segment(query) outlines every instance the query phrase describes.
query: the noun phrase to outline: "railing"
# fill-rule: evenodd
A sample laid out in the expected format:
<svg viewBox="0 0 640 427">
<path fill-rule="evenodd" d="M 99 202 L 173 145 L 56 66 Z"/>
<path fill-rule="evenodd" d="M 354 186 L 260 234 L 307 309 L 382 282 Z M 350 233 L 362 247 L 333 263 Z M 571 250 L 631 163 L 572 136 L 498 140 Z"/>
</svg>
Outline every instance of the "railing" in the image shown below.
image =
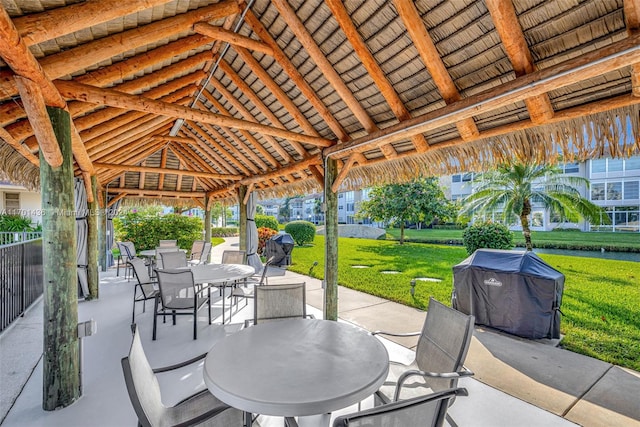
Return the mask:
<svg viewBox="0 0 640 427">
<path fill-rule="evenodd" d="M 42 237 L 42 232 L 38 231 L 22 231 L 18 232 L 0 232 L 0 246 L 21 242 L 37 239 Z"/>
<path fill-rule="evenodd" d="M 0 246 L 0 333 L 6 328 L 28 308 L 43 292 L 42 238 L 29 241 Z"/>
</svg>

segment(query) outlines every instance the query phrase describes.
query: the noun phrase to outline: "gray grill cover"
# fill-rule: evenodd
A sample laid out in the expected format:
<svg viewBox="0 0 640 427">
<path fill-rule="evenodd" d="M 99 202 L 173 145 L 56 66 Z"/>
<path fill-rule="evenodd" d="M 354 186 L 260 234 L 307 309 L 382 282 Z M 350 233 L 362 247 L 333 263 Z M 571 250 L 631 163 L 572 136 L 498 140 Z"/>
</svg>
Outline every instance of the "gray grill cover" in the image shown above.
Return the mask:
<svg viewBox="0 0 640 427">
<path fill-rule="evenodd" d="M 553 268 L 532 252 L 479 249 L 459 264 L 453 267 L 454 283 L 452 306 L 463 313 L 475 315 L 476 323 L 488 326 L 523 337 L 535 339 L 560 337 L 560 309 L 564 284 L 564 275 Z"/>
</svg>

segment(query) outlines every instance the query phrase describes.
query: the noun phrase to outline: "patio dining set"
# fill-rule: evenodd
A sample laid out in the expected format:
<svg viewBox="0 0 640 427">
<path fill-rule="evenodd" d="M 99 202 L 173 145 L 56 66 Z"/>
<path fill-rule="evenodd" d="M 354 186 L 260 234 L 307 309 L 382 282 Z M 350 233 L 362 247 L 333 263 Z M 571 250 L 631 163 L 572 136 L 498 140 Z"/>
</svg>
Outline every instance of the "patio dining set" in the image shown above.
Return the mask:
<svg viewBox="0 0 640 427">
<path fill-rule="evenodd" d="M 170 257 L 161 253 L 163 269 L 155 268 L 157 285 L 153 284 L 144 261 L 135 257 L 129 261 L 137 281 L 138 299 L 134 299 L 133 338 L 128 356 L 121 359 L 127 391 L 141 426 L 202 424 L 225 426 L 253 426 L 258 415 L 284 418 L 284 426 L 330 426 L 332 412 L 358 404 L 358 411 L 333 418 L 333 426 L 396 425 L 431 425 L 456 424 L 446 413 L 457 396 L 466 396 L 468 391 L 457 386 L 458 378 L 474 375 L 463 366 L 472 336 L 474 318 L 452 309 L 431 298 L 423 330 L 414 334 L 420 336 L 414 362 L 407 366 L 389 360 L 387 349 L 376 336 L 393 332 L 369 333 L 351 324 L 319 319 L 307 314 L 305 283 L 267 283 L 268 260 L 258 276 L 253 268 L 244 264 L 241 251 L 224 251 L 222 264 L 198 264 L 189 266 L 184 253 L 175 250 Z M 208 305 L 211 324 L 211 287 L 219 288 L 224 303 L 227 288 L 231 299 L 228 319 L 230 323 L 234 303 L 238 312 L 238 300 L 252 301 L 252 317 L 237 325 L 233 332 L 218 342 L 207 352 L 167 367 L 153 369 L 143 349 L 139 328 L 135 324 L 135 304 L 143 294 L 155 300 L 153 335 L 155 340 L 157 316 L 176 316 L 187 304 L 193 319 L 195 340 L 198 309 Z M 184 369 L 202 362 L 205 388 L 172 406 L 163 403 L 157 376 L 178 369 Z M 373 395 L 375 404 L 373 408 L 360 410 L 359 403 Z M 226 321 L 223 308 L 222 325 Z"/>
</svg>

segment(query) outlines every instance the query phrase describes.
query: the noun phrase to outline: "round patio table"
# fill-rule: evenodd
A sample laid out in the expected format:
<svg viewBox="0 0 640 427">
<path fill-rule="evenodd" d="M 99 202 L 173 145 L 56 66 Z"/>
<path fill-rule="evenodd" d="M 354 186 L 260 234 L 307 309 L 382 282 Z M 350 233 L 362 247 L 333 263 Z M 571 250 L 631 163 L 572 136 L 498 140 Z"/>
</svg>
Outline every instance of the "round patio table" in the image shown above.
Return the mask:
<svg viewBox="0 0 640 427">
<path fill-rule="evenodd" d="M 277 416 L 297 416 L 301 417 L 317 415 L 312 422 L 326 425 L 329 421 L 328 413 L 355 404 L 377 391 L 387 377 L 389 360 L 387 351 L 380 341 L 366 332 L 346 323 L 311 319 L 290 319 L 259 324 L 242 330 L 225 338 L 213 346 L 206 357 L 204 368 L 204 381 L 211 393 L 224 402 L 245 412 Z M 300 418 L 301 426 L 306 419 Z"/>
</svg>

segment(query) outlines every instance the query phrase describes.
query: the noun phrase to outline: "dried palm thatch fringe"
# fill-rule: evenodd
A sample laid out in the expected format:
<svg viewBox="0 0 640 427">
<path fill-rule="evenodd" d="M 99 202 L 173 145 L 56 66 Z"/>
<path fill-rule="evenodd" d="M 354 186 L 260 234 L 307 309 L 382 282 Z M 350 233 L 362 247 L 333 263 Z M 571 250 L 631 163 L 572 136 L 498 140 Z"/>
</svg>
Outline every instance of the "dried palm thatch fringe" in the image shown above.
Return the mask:
<svg viewBox="0 0 640 427">
<path fill-rule="evenodd" d="M 40 169 L 36 167 L 0 138 L 0 180 L 9 181 L 17 185 L 21 185 L 30 190 L 39 191 L 40 183 Z"/>
<path fill-rule="evenodd" d="M 257 195 L 259 200 L 274 198 L 279 198 L 287 196 L 310 194 L 315 192 L 322 191 L 322 188 L 316 179 L 311 176 L 307 179 L 293 182 L 255 190 L 254 191 Z"/>
<path fill-rule="evenodd" d="M 513 161 L 554 164 L 560 161 L 573 162 L 602 157 L 628 157 L 640 154 L 640 106 L 623 108 L 563 122 L 559 124 L 547 125 L 459 145 L 440 148 L 436 145 L 425 153 L 409 156 L 391 161 L 376 163 L 352 168 L 340 188 L 341 191 L 356 189 L 366 186 L 408 181 L 421 176 L 436 176 L 475 171 L 485 171 L 499 164 Z"/>
</svg>

